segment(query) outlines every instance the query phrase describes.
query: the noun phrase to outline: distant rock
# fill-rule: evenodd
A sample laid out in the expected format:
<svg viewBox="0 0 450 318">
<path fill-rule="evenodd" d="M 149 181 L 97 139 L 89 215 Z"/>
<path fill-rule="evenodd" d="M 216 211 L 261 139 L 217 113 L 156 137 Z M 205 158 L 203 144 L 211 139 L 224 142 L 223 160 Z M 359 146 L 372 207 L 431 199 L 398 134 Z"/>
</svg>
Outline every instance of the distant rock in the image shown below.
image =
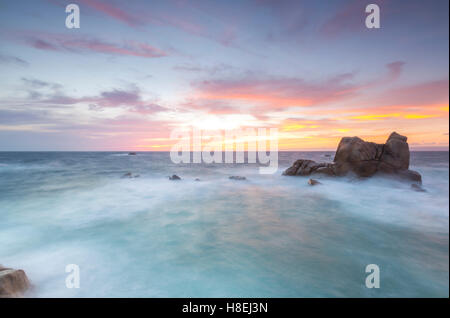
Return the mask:
<svg viewBox="0 0 450 318">
<path fill-rule="evenodd" d="M 135 175 L 130 172 L 125 173 L 123 176 L 122 174 L 122 178 L 136 178 L 141 176 L 139 174 L 135 174 Z"/>
<path fill-rule="evenodd" d="M 128 155 L 137 155 L 137 153 L 135 152 L 129 152 Z"/>
<path fill-rule="evenodd" d="M 169 176 L 169 180 L 180 180 L 182 179 L 178 176 L 174 174 L 175 175 Z"/>
<path fill-rule="evenodd" d="M 312 186 L 322 184 L 322 183 L 317 180 L 313 179 L 309 179 L 308 182 L 308 184 Z"/>
<path fill-rule="evenodd" d="M 341 139 L 336 152 L 333 163 L 318 163 L 312 160 L 300 159 L 294 162 L 294 164 L 283 172 L 283 175 L 294 176 L 307 176 L 320 173 L 332 176 L 342 176 L 353 173 L 360 177 L 370 177 L 377 173 L 391 175 L 421 184 L 421 175 L 415 171 L 409 170 L 409 163 L 410 155 L 409 148 L 406 137 L 394 132 L 389 137 L 384 145 L 371 142 L 367 142 L 358 137 L 345 137 Z"/>
<path fill-rule="evenodd" d="M 246 180 L 246 177 L 242 176 L 230 176 L 229 179 L 234 180 Z"/>
<path fill-rule="evenodd" d="M 195 178 L 195 181 L 202 181 L 198 178 Z"/>
<path fill-rule="evenodd" d="M 20 269 L 16 270 L 16 269 L 7 268 L 0 266 L 0 298 L 19 297 L 23 296 L 24 292 L 29 289 L 30 283 L 24 271 Z"/>
</svg>

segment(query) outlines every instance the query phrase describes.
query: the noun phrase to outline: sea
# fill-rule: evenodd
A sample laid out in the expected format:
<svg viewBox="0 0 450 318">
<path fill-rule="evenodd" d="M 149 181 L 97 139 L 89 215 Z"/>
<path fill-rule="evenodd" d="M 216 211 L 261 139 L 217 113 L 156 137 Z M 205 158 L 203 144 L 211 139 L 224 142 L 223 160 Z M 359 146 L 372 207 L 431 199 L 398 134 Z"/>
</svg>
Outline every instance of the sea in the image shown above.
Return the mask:
<svg viewBox="0 0 450 318">
<path fill-rule="evenodd" d="M 0 262 L 3 266 L 24 269 L 33 286 L 25 297 L 449 297 L 449 152 L 413 152 L 411 156 L 411 169 L 421 172 L 424 192 L 413 191 L 410 183 L 378 176 L 367 179 L 315 177 L 322 184 L 313 186 L 308 185 L 308 177 L 285 177 L 281 173 L 297 159 L 308 159 L 327 162 L 333 160 L 334 152 L 279 152 L 278 171 L 273 174 L 260 174 L 258 164 L 239 164 L 173 163 L 168 152 L 137 152 L 136 156 L 123 152 L 0 152 Z M 366 271 L 376 265 L 379 288 L 366 284 L 368 277 L 376 272 Z M 244 176 L 246 180 L 231 180 L 229 176 Z M 182 180 L 168 180 L 172 174 L 178 175 Z"/>
</svg>

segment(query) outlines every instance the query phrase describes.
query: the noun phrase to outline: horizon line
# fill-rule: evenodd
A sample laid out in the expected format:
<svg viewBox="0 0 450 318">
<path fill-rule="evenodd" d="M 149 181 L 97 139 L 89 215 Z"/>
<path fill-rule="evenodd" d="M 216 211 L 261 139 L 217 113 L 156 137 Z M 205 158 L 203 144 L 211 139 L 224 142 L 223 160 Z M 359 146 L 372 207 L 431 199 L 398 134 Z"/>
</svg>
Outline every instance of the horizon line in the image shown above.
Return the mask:
<svg viewBox="0 0 450 318">
<path fill-rule="evenodd" d="M 170 150 L 0 150 L 0 153 L 13 152 L 122 152 L 127 153 L 125 152 L 146 153 L 161 153 L 170 152 Z M 411 152 L 449 152 L 450 150 L 449 148 L 434 148 L 426 148 L 410 149 Z M 301 150 L 278 150 L 278 152 L 336 152 L 336 150 L 322 149 L 305 149 Z M 193 153 L 193 150 L 188 152 Z M 221 151 L 224 152 L 230 152 L 228 151 Z M 242 152 L 248 152 L 247 150 Z M 231 152 L 236 152 L 235 150 Z"/>
</svg>

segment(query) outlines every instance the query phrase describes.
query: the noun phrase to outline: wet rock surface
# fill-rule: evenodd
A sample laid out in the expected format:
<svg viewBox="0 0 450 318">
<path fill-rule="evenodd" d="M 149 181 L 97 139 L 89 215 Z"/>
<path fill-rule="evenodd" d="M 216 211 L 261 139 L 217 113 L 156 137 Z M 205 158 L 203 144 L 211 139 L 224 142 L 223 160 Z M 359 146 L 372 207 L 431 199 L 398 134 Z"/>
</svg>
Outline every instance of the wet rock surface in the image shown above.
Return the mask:
<svg viewBox="0 0 450 318">
<path fill-rule="evenodd" d="M 30 283 L 24 271 L 19 269 L 6 268 L 0 265 L 0 298 L 19 297 L 23 296 L 24 292 L 30 288 Z"/>
</svg>

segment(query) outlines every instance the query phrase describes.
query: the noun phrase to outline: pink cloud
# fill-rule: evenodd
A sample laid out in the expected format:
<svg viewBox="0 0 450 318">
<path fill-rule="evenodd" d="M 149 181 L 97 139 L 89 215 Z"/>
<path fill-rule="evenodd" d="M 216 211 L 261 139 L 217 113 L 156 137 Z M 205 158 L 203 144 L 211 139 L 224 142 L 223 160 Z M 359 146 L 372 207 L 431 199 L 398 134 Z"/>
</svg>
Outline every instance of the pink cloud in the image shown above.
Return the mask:
<svg viewBox="0 0 450 318">
<path fill-rule="evenodd" d="M 111 3 L 104 2 L 97 0 L 79 0 L 80 4 L 85 4 L 91 7 L 96 10 L 101 12 L 113 18 L 121 21 L 132 27 L 136 26 L 141 23 L 138 19 L 127 12 L 114 5 L 111 5 Z"/>
<path fill-rule="evenodd" d="M 132 41 L 128 41 L 121 45 L 104 41 L 90 37 L 84 38 L 80 36 L 69 36 L 65 34 L 55 34 L 27 32 L 20 35 L 25 44 L 40 50 L 61 51 L 77 52 L 81 53 L 86 52 L 93 52 L 113 55 L 132 56 L 148 58 L 154 58 L 167 56 L 168 53 L 160 49 L 145 43 Z"/>
<path fill-rule="evenodd" d="M 396 80 L 399 78 L 403 70 L 403 66 L 405 65 L 405 62 L 400 61 L 396 61 L 388 64 L 385 66 L 387 67 L 389 72 L 387 78 L 389 80 L 395 81 Z"/>
<path fill-rule="evenodd" d="M 210 40 L 219 42 L 225 46 L 230 46 L 236 40 L 237 36 L 236 26 L 231 24 L 226 25 L 222 31 L 214 33 L 208 28 L 203 25 L 196 22 L 194 18 L 190 18 L 185 7 L 180 8 L 166 12 L 160 8 L 155 6 L 154 10 L 150 11 L 146 9 L 138 10 L 126 9 L 110 2 L 98 0 L 79 0 L 93 9 L 130 26 L 135 27 L 147 24 L 151 24 L 159 26 L 169 26 L 180 30 L 186 33 L 196 36 L 206 38 Z"/>
<path fill-rule="evenodd" d="M 390 89 L 382 94 L 381 96 L 374 98 L 374 102 L 383 105 L 389 104 L 400 105 L 430 105 L 442 103 L 448 103 L 449 97 L 449 79 L 442 79 L 415 84 L 394 89 Z"/>
<path fill-rule="evenodd" d="M 336 76 L 322 82 L 309 82 L 299 78 L 267 78 L 263 79 L 253 78 L 249 78 L 233 80 L 215 80 L 205 81 L 195 84 L 197 91 L 195 97 L 206 100 L 238 100 L 247 102 L 267 105 L 267 109 L 277 109 L 296 106 L 309 106 L 318 104 L 351 96 L 357 93 L 360 87 L 356 84 L 351 83 L 353 76 L 350 72 Z M 262 109 L 259 105 L 257 109 Z"/>
<path fill-rule="evenodd" d="M 123 107 L 131 112 L 142 114 L 144 115 L 166 110 L 167 109 L 151 101 L 142 100 L 139 90 L 128 90 L 112 89 L 114 90 L 105 91 L 96 96 L 71 97 L 63 95 L 55 95 L 39 101 L 48 104 L 72 105 L 80 103 L 89 103 L 90 110 L 99 110 L 106 108 Z"/>
<path fill-rule="evenodd" d="M 365 19 L 367 15 L 365 11 L 366 6 L 371 2 L 366 2 L 358 0 L 352 0 L 346 4 L 342 5 L 340 9 L 327 20 L 325 22 L 321 27 L 319 31 L 323 36 L 330 38 L 335 38 L 338 36 L 348 32 L 357 32 L 365 30 Z M 383 8 L 383 12 L 387 11 L 386 10 L 386 4 L 385 0 L 379 0 L 375 3 L 379 6 Z"/>
</svg>

